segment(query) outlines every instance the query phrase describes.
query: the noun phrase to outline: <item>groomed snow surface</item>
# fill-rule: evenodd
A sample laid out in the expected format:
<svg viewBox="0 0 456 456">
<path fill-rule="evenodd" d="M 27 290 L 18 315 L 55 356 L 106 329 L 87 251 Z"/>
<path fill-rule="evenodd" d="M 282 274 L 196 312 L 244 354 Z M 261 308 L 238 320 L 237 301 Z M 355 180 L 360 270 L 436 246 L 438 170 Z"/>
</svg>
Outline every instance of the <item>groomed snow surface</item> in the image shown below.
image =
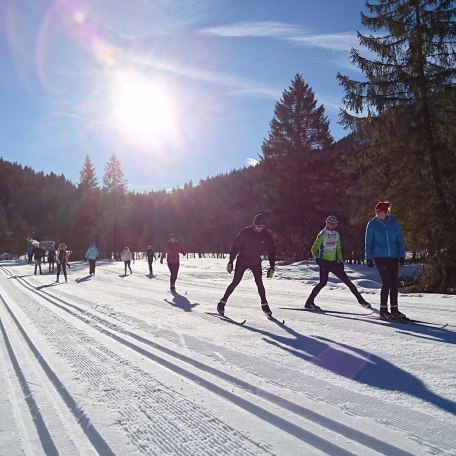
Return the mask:
<svg viewBox="0 0 456 456">
<path fill-rule="evenodd" d="M 225 272 L 226 259 L 182 259 L 175 296 L 169 292 L 169 274 L 166 264 L 153 263 L 155 276 L 149 278 L 146 260 L 134 262 L 132 275 L 124 276 L 122 262 L 98 262 L 95 277 L 88 276 L 88 263 L 73 262 L 68 272 L 68 283 L 55 284 L 55 274 L 49 274 L 43 264 L 43 275 L 33 275 L 33 266 L 20 262 L 0 262 L 0 455 L 30 455 L 246 455 L 452 455 L 456 455 L 456 296 L 400 293 L 400 310 L 412 318 L 449 325 L 445 328 L 382 322 L 368 315 L 345 286 L 334 277 L 316 299 L 318 306 L 338 313 L 317 314 L 302 311 L 305 300 L 318 279 L 318 267 L 313 263 L 278 267 L 274 279 L 264 279 L 269 303 L 276 318 L 287 321 L 285 326 L 269 320 L 262 314 L 253 277 L 249 271 L 230 299 L 225 312 L 237 321 L 248 320 L 242 327 L 210 315 L 232 277 Z M 368 301 L 378 309 L 380 286 L 376 271 L 362 266 L 345 266 L 349 275 Z"/>
</svg>

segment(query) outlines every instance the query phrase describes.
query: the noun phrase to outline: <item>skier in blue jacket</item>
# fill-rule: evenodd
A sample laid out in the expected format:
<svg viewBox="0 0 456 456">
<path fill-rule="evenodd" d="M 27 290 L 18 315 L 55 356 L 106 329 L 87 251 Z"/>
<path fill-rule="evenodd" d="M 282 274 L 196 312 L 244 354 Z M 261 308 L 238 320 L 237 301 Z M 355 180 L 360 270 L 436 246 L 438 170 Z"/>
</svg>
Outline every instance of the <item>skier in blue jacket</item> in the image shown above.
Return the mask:
<svg viewBox="0 0 456 456">
<path fill-rule="evenodd" d="M 380 313 L 380 318 L 387 320 L 396 319 L 403 319 L 407 317 L 398 310 L 398 267 L 404 265 L 405 249 L 401 229 L 398 222 L 389 214 L 390 202 L 379 202 L 375 207 L 376 216 L 368 222 L 365 235 L 365 256 L 368 267 L 376 266 L 379 272 L 382 282 Z M 388 310 L 388 295 L 390 300 L 391 314 Z"/>
<path fill-rule="evenodd" d="M 85 257 L 89 262 L 89 272 L 90 276 L 95 275 L 96 260 L 100 257 L 99 252 L 95 245 L 95 242 L 92 242 L 86 252 Z"/>
</svg>

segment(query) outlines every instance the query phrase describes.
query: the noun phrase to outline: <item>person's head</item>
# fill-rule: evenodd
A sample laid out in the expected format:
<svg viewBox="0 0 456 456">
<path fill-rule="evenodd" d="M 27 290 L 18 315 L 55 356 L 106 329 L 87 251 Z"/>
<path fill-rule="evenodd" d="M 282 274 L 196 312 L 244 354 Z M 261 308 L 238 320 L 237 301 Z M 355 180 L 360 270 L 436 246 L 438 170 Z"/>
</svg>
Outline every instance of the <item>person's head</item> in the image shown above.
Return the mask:
<svg viewBox="0 0 456 456">
<path fill-rule="evenodd" d="M 130 248 L 126 247 L 125 246 L 124 251 L 129 251 L 129 249 Z"/>
<path fill-rule="evenodd" d="M 260 232 L 264 229 L 266 225 L 264 216 L 261 214 L 257 214 L 254 218 L 253 224 L 254 228 L 255 231 Z"/>
<path fill-rule="evenodd" d="M 383 221 L 387 218 L 390 207 L 390 203 L 388 201 L 384 202 L 378 202 L 375 207 L 375 211 L 376 215 L 379 219 Z"/>
<path fill-rule="evenodd" d="M 92 241 L 90 245 L 91 247 L 95 247 L 95 241 Z"/>
<path fill-rule="evenodd" d="M 60 243 L 58 247 L 59 250 L 66 250 L 67 246 L 65 243 Z"/>
<path fill-rule="evenodd" d="M 152 246 L 150 244 L 147 248 L 148 250 L 152 250 Z"/>
<path fill-rule="evenodd" d="M 332 215 L 331 215 L 327 217 L 326 222 L 326 228 L 331 231 L 335 230 L 335 229 L 339 223 L 339 222 L 336 216 Z"/>
<path fill-rule="evenodd" d="M 176 236 L 175 234 L 171 233 L 169 236 L 169 241 L 174 243 L 175 242 L 177 241 Z"/>
</svg>

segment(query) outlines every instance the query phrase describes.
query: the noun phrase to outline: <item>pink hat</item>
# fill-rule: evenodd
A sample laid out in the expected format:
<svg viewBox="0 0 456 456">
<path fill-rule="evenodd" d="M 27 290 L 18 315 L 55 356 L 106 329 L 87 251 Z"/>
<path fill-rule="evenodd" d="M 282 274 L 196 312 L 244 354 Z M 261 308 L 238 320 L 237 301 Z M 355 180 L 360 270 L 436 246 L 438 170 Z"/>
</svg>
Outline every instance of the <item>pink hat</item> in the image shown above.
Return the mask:
<svg viewBox="0 0 456 456">
<path fill-rule="evenodd" d="M 390 204 L 387 200 L 386 202 L 378 202 L 375 207 L 375 211 L 379 212 L 383 212 L 387 213 L 389 210 Z"/>
</svg>

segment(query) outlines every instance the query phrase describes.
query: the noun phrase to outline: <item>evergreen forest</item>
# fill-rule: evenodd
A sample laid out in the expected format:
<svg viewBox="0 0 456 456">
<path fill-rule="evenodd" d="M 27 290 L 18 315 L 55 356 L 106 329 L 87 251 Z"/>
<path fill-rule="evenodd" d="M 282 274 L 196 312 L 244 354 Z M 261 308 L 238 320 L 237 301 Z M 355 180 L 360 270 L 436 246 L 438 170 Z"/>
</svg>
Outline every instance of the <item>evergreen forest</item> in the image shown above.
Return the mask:
<svg viewBox="0 0 456 456">
<path fill-rule="evenodd" d="M 179 188 L 141 193 L 128 192 L 121 164 L 113 153 L 99 181 L 89 155 L 81 165 L 80 180 L 76 184 L 54 173 L 46 174 L 0 159 L 0 252 L 24 254 L 31 239 L 67 242 L 73 259 L 81 258 L 92 240 L 108 259 L 127 246 L 133 251 L 145 251 L 150 244 L 158 252 L 170 233 L 175 233 L 187 252 L 222 254 L 227 253 L 235 236 L 243 227 L 251 224 L 255 214 L 263 213 L 277 246 L 279 260 L 291 262 L 309 259 L 312 243 L 328 215 L 338 216 L 345 261 L 363 262 L 365 225 L 374 215 L 374 204 L 379 201 L 391 201 L 392 214 L 401 224 L 410 261 L 423 264 L 423 274 L 413 289 L 431 292 L 456 293 L 456 245 L 448 234 L 456 219 L 456 6 L 451 0 L 379 0 L 366 3 L 367 13 L 361 15 L 361 23 L 371 34 L 358 34 L 360 45 L 369 50 L 368 54 L 352 49 L 352 64 L 360 70 L 359 81 L 338 73 L 337 79 L 344 91 L 340 119 L 350 133 L 342 140 L 333 142 L 324 106 L 318 102 L 304 75 L 296 74 L 275 105 L 267 136 L 262 142 L 262 152 L 258 165 L 203 179 L 196 184 L 189 182 Z"/>
</svg>

